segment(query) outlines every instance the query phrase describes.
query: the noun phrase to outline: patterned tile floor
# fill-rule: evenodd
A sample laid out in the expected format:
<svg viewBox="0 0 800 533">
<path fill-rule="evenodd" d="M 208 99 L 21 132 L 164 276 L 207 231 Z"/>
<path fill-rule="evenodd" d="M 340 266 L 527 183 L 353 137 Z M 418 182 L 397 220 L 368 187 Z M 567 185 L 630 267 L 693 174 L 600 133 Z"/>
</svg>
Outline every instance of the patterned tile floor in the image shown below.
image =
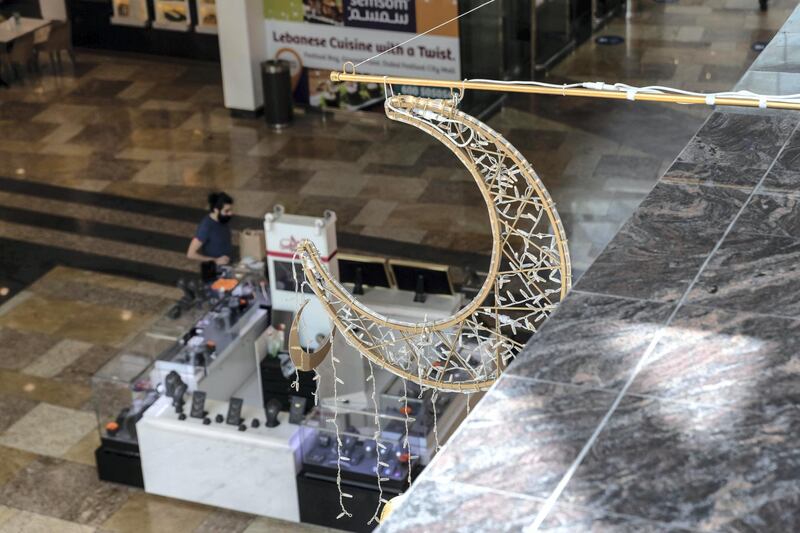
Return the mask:
<svg viewBox="0 0 800 533">
<path fill-rule="evenodd" d="M 0 532 L 37 531 L 125 533 L 155 531 L 184 532 L 274 532 L 323 531 L 319 528 L 296 525 L 150 495 L 138 490 L 97 480 L 93 450 L 100 444 L 92 400 L 90 378 L 126 343 L 160 316 L 180 292 L 154 284 L 58 266 L 0 307 Z"/>
<path fill-rule="evenodd" d="M 236 196 L 240 227 L 253 225 L 274 202 L 284 203 L 289 211 L 315 215 L 330 207 L 339 214 L 342 249 L 393 255 L 412 253 L 458 266 L 483 261 L 488 245 L 488 228 L 475 186 L 432 140 L 407 127 L 391 124 L 379 114 L 334 115 L 300 114 L 293 128 L 277 134 L 258 121 L 234 120 L 223 110 L 218 65 L 80 51 L 76 67 L 57 77 L 46 73 L 0 93 L 0 286 L 11 290 L 0 294 L 0 531 L 90 531 L 297 531 L 297 527 L 159 497 L 96 481 L 92 452 L 97 443 L 88 381 L 125 340 L 150 323 L 176 294 L 160 285 L 130 279 L 172 283 L 180 274 L 194 269 L 182 255 L 210 188 L 224 188 Z M 707 116 L 708 109 L 517 96 L 489 121 L 529 158 L 555 197 L 568 232 L 576 270 L 582 272 L 617 231 Z M 791 1 L 772 1 L 769 13 L 758 14 L 755 2 L 682 0 L 673 4 L 642 2 L 633 20 L 615 19 L 602 33 L 625 35 L 625 45 L 604 48 L 589 42 L 570 56 L 548 77 L 553 80 L 603 80 L 642 84 L 661 83 L 700 90 L 729 89 L 753 60 L 752 41 L 770 39 L 789 13 Z M 623 310 L 609 300 L 609 312 L 619 317 L 620 329 L 634 316 L 661 320 L 661 304 L 628 302 Z M 594 393 L 571 399 L 565 389 L 545 393 L 603 411 L 607 399 Z M 566 366 L 541 369 L 559 380 L 582 380 Z M 741 205 L 733 192 L 715 201 L 726 209 Z M 697 184 L 683 184 L 685 194 L 697 193 Z M 606 368 L 609 384 L 618 381 L 613 368 Z M 573 441 L 585 431 L 577 419 Z M 56 432 L 43 439 L 42 428 L 57 428 Z M 671 217 L 692 218 L 691 209 Z M 520 517 L 536 510 L 519 508 Z"/>
<path fill-rule="evenodd" d="M 488 264 L 489 228 L 479 195 L 466 172 L 432 138 L 405 126 L 392 124 L 379 113 L 335 115 L 299 114 L 294 126 L 283 132 L 270 131 L 261 121 L 232 119 L 223 107 L 218 65 L 81 51 L 77 66 L 56 77 L 46 72 L 0 93 L 0 251 L 9 272 L 13 248 L 23 261 L 44 263 L 16 285 L 23 285 L 57 263 L 127 273 L 165 282 L 190 267 L 182 254 L 209 189 L 223 188 L 235 195 L 241 225 L 253 225 L 277 201 L 293 213 L 316 214 L 329 207 L 337 211 L 343 248 L 389 255 L 409 253 L 408 243 L 428 248 L 430 255 L 455 266 Z M 591 263 L 709 113 L 703 108 L 540 97 L 514 96 L 489 122 L 527 156 L 550 190 L 565 222 L 577 277 Z M 602 33 L 624 35 L 626 43 L 616 46 L 582 45 L 551 73 L 549 80 L 601 80 L 641 84 L 659 83 L 705 91 L 731 88 L 757 54 L 749 48 L 755 40 L 769 40 L 788 14 L 789 1 L 775 1 L 767 14 L 759 14 L 749 2 L 683 0 L 672 5 L 641 1 L 634 19 L 615 18 Z M 134 210 L 121 197 L 146 201 Z M 82 257 L 69 257 L 68 250 L 80 250 Z"/>
</svg>

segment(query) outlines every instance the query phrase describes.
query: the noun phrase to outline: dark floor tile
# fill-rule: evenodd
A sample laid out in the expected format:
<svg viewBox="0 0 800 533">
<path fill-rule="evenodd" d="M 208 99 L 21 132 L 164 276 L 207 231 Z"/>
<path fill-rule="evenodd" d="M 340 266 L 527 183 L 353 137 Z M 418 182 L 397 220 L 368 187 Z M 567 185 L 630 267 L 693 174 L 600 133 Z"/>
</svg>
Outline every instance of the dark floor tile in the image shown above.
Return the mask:
<svg viewBox="0 0 800 533">
<path fill-rule="evenodd" d="M 779 31 L 770 42 L 767 48 L 761 52 L 753 64 L 752 69 L 762 71 L 773 71 L 795 73 L 800 73 L 800 33 L 792 33 Z"/>
<path fill-rule="evenodd" d="M 91 379 L 99 369 L 118 353 L 118 349 L 112 347 L 100 345 L 95 345 L 74 362 L 63 370 L 56 376 L 55 380 L 66 383 L 82 385 L 87 387 L 91 385 Z"/>
<path fill-rule="evenodd" d="M 18 120 L 0 120 L 0 139 L 7 141 L 18 141 L 34 143 L 39 141 L 59 126 L 55 124 L 40 122 L 33 122 Z"/>
<path fill-rule="evenodd" d="M 167 298 L 161 298 L 116 288 L 95 285 L 89 289 L 80 281 L 73 281 L 54 278 L 48 276 L 38 280 L 28 289 L 32 292 L 46 297 L 64 300 L 72 300 L 111 308 L 155 315 L 160 315 L 172 301 Z"/>
<path fill-rule="evenodd" d="M 481 531 L 504 532 L 518 532 L 533 522 L 541 505 L 539 501 L 510 494 L 503 494 L 456 483 L 435 482 L 426 480 L 415 484 L 408 494 L 410 497 L 392 513 L 391 519 L 381 526 L 380 531 L 386 533 L 417 533 L 423 531 L 470 533 Z"/>
<path fill-rule="evenodd" d="M 148 128 L 174 128 L 179 126 L 185 122 L 193 115 L 193 111 L 181 111 L 158 109 L 140 110 L 131 116 L 131 122 L 135 127 Z"/>
<path fill-rule="evenodd" d="M 508 369 L 507 373 L 533 378 L 610 389 L 621 389 L 658 331 L 665 323 L 673 307 L 667 304 L 594 295 L 573 291 L 531 341 Z"/>
<path fill-rule="evenodd" d="M 800 198 L 782 195 L 762 194 L 755 194 L 735 223 L 736 231 L 758 233 L 777 236 L 800 238 Z"/>
<path fill-rule="evenodd" d="M 333 210 L 337 216 L 337 223 L 343 225 L 348 225 L 358 214 L 364 206 L 364 202 L 357 198 L 315 196 L 307 195 L 303 195 L 297 208 L 293 213 L 311 216 L 320 216 L 327 209 Z"/>
<path fill-rule="evenodd" d="M 796 192 L 800 191 L 800 131 L 796 131 L 790 138 L 764 180 L 762 187 L 767 190 L 786 192 Z"/>
<path fill-rule="evenodd" d="M 168 83 L 160 84 L 155 85 L 152 89 L 141 97 L 146 100 L 151 99 L 177 101 L 183 101 L 188 100 L 204 87 L 202 84 L 179 82 L 172 80 Z"/>
<path fill-rule="evenodd" d="M 515 148 L 521 152 L 548 150 L 555 151 L 567 140 L 569 136 L 567 132 L 554 130 L 546 130 L 530 128 L 509 128 L 508 130 L 504 130 L 503 135 Z"/>
<path fill-rule="evenodd" d="M 593 173 L 593 177 L 598 178 L 617 178 L 639 180 L 650 183 L 654 182 L 658 177 L 659 168 L 661 161 L 654 158 L 623 155 L 604 154 L 601 158 Z"/>
<path fill-rule="evenodd" d="M 0 434 L 7 429 L 26 414 L 38 404 L 36 401 L 18 396 L 0 393 Z"/>
<path fill-rule="evenodd" d="M 447 443 L 447 453 L 439 456 L 426 472 L 428 479 L 456 481 L 545 498 L 550 494 L 576 457 L 609 408 L 615 397 L 615 393 L 566 386 L 537 383 L 522 378 L 504 377 L 481 402 L 455 436 Z"/>
<path fill-rule="evenodd" d="M 415 163 L 415 166 L 428 167 L 435 167 L 458 168 L 463 165 L 458 158 L 448 150 L 438 145 L 433 145 L 424 149 Z"/>
<path fill-rule="evenodd" d="M 678 224 L 666 225 L 660 222 L 652 223 L 640 220 L 632 220 L 627 223 L 613 239 L 575 285 L 575 289 L 589 292 L 669 302 L 677 301 L 689 286 L 720 236 L 719 232 L 708 232 Z"/>
<path fill-rule="evenodd" d="M 86 168 L 80 177 L 87 179 L 92 179 L 109 181 L 114 182 L 122 182 L 130 180 L 141 170 L 147 165 L 148 162 L 116 158 L 111 154 L 100 154 L 90 157 L 86 165 Z"/>
<path fill-rule="evenodd" d="M 317 137 L 297 137 L 276 153 L 278 156 L 288 158 L 294 157 L 298 158 L 321 159 L 326 159 L 338 161 L 354 161 L 360 158 L 370 147 L 371 143 L 364 141 L 345 140 Z"/>
<path fill-rule="evenodd" d="M 8 101 L 0 104 L 0 121 L 8 120 L 17 121 L 27 121 L 39 114 L 47 108 L 49 104 L 43 103 L 31 103 L 19 101 Z"/>
<path fill-rule="evenodd" d="M 794 116 L 761 116 L 757 115 L 715 112 L 683 151 L 665 175 L 666 179 L 687 180 L 701 182 L 709 182 L 746 187 L 753 187 L 759 182 L 798 122 L 798 118 Z"/>
<path fill-rule="evenodd" d="M 699 530 L 733 529 L 735 524 L 760 524 L 757 531 L 794 531 L 800 528 L 800 515 L 796 511 L 800 502 L 800 449 L 795 444 L 800 436 L 800 411 L 795 407 L 769 410 L 762 414 L 704 407 L 626 396 L 615 412 L 561 496 L 560 502 L 582 505 Z"/>
<path fill-rule="evenodd" d="M 800 241 L 791 238 L 742 233 L 731 233 L 716 252 L 688 295 L 687 303 L 722 308 L 791 317 L 800 317 Z"/>
<path fill-rule="evenodd" d="M 69 94 L 72 96 L 87 97 L 112 98 L 130 86 L 134 82 L 121 80 L 108 80 L 90 78 L 83 82 Z"/>
<path fill-rule="evenodd" d="M 479 187 L 469 175 L 465 180 L 431 180 L 421 194 L 421 198 L 437 199 L 449 205 L 481 205 L 485 203 L 482 196 Z"/>
<path fill-rule="evenodd" d="M 692 306 L 686 306 L 680 309 L 629 390 L 631 394 L 653 395 L 673 400 L 691 401 L 707 405 L 742 410 L 747 409 L 762 412 L 769 409 L 800 404 L 800 321 L 794 319 L 771 317 Z"/>
<path fill-rule="evenodd" d="M 57 343 L 59 339 L 37 332 L 29 332 L 0 326 L 0 368 L 12 370 L 18 370 L 22 369 Z"/>
<path fill-rule="evenodd" d="M 243 185 L 243 190 L 254 190 L 276 192 L 297 193 L 314 175 L 316 171 L 291 170 L 281 169 L 276 166 L 265 167 Z"/>
<path fill-rule="evenodd" d="M 133 127 L 129 120 L 122 120 L 105 123 L 91 124 L 86 125 L 80 132 L 69 140 L 70 143 L 89 145 L 93 147 L 99 154 L 113 154 L 128 141 L 132 133 Z"/>
<path fill-rule="evenodd" d="M 51 458 L 40 457 L 18 472 L 16 476 L 0 489 L 0 499 L 5 505 L 24 510 L 84 524 L 100 525 L 127 501 L 127 487 L 98 481 L 96 469 L 90 466 Z"/>
</svg>

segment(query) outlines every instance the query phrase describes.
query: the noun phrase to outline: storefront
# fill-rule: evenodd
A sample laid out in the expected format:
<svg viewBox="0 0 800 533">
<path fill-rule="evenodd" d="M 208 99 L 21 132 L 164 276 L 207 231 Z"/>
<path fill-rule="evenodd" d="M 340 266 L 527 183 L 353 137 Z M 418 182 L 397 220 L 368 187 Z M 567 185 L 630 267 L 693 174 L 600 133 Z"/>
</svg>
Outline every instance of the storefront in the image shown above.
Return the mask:
<svg viewBox="0 0 800 533">
<path fill-rule="evenodd" d="M 66 0 L 73 31 L 73 41 L 76 46 L 129 52 L 182 57 L 191 59 L 219 61 L 219 52 L 216 5 L 215 0 Z"/>
</svg>

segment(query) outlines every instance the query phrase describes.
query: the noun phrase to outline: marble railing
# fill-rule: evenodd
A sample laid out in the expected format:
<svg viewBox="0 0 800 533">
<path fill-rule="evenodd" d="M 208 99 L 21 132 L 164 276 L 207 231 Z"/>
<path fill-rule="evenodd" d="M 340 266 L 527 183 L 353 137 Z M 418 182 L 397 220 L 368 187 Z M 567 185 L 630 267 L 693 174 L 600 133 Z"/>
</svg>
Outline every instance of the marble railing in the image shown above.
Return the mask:
<svg viewBox="0 0 800 533">
<path fill-rule="evenodd" d="M 471 414 L 410 490 L 405 501 L 381 527 L 382 532 L 563 530 L 707 530 L 800 531 L 800 242 L 800 114 L 794 111 L 718 109 L 710 117 L 547 323 Z M 768 94 L 800 93 L 800 12 L 795 11 L 736 87 Z"/>
</svg>

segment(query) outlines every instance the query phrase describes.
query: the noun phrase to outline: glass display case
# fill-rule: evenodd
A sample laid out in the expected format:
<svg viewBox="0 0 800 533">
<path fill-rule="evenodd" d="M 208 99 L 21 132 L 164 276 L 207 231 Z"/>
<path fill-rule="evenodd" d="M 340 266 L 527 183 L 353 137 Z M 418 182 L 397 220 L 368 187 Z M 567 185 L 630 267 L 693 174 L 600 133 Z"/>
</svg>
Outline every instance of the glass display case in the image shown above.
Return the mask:
<svg viewBox="0 0 800 533">
<path fill-rule="evenodd" d="M 383 414 L 377 416 L 381 429 L 379 438 L 375 439 L 376 427 L 374 411 L 355 409 L 341 404 L 336 411 L 330 403 L 316 407 L 301 424 L 302 460 L 304 471 L 335 476 L 340 463 L 343 478 L 371 483 L 376 482 L 378 475 L 389 484 L 398 487 L 404 486 L 407 482 L 412 455 L 405 446 L 405 417 Z M 337 429 L 333 422 L 334 414 L 338 428 L 338 437 L 341 441 L 341 461 L 339 461 L 339 448 L 337 442 Z"/>
<path fill-rule="evenodd" d="M 110 20 L 112 24 L 139 27 L 146 27 L 150 21 L 150 15 L 147 0 L 113 0 L 113 14 Z"/>
<path fill-rule="evenodd" d="M 155 18 L 153 24 L 153 28 L 177 31 L 188 31 L 191 25 L 191 18 L 189 0 L 155 0 L 154 4 L 155 10 Z"/>
<path fill-rule="evenodd" d="M 197 15 L 197 24 L 195 27 L 195 32 L 215 34 L 218 32 L 217 27 L 217 17 L 216 0 L 195 0 L 196 11 Z"/>
<path fill-rule="evenodd" d="M 435 410 L 436 418 L 434 414 L 433 395 L 431 390 L 427 390 L 420 394 L 420 388 L 418 384 L 410 381 L 406 381 L 406 388 L 404 392 L 402 378 L 394 378 L 380 395 L 379 405 L 383 414 L 389 417 L 383 431 L 391 435 L 405 435 L 405 413 L 409 415 L 408 436 L 412 455 L 419 457 L 421 465 L 427 465 L 436 451 L 436 435 L 434 435 L 434 424 L 442 424 L 445 419 L 444 415 L 451 403 L 452 394 L 437 394 Z M 437 427 L 437 433 L 444 437 L 445 431 L 439 432 Z M 402 399 L 405 393 L 407 400 Z"/>
</svg>

